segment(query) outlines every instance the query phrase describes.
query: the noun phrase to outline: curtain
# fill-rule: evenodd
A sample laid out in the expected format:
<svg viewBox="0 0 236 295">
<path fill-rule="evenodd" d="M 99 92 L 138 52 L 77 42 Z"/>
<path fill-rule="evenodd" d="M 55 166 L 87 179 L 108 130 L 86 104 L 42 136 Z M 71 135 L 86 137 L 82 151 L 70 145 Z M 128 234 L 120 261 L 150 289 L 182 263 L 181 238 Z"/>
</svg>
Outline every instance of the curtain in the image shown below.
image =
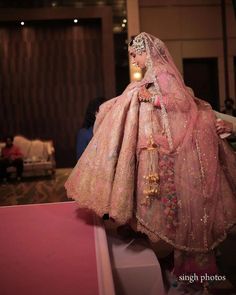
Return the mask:
<svg viewBox="0 0 236 295">
<path fill-rule="evenodd" d="M 81 126 L 88 102 L 95 97 L 104 95 L 102 60 L 101 30 L 100 23 L 94 22 L 85 22 L 79 25 L 68 24 L 68 22 L 51 21 L 20 27 L 16 25 L 10 25 L 0 28 L 0 136 L 20 134 L 30 139 L 52 139 L 54 143 L 56 154 L 57 167 L 69 167 L 75 165 L 75 145 L 76 133 Z"/>
</svg>

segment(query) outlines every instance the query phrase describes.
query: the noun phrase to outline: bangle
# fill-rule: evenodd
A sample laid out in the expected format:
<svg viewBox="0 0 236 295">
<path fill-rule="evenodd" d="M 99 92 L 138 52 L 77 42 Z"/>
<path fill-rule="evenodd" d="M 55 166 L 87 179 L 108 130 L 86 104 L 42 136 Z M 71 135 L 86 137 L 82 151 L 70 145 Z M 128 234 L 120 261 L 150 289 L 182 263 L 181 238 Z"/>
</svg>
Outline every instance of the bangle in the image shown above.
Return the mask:
<svg viewBox="0 0 236 295">
<path fill-rule="evenodd" d="M 154 104 L 156 97 L 157 96 L 152 96 L 149 101 L 150 102 Z"/>
</svg>

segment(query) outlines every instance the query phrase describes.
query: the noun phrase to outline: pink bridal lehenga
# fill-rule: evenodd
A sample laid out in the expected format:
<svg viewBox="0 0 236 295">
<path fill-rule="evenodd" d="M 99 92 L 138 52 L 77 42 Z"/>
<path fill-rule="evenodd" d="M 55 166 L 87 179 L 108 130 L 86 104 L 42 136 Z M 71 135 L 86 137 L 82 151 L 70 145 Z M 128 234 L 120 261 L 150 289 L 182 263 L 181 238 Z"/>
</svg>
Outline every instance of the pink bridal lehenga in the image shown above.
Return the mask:
<svg viewBox="0 0 236 295">
<path fill-rule="evenodd" d="M 147 70 L 142 82 L 132 82 L 121 95 L 106 102 L 101 106 L 94 127 L 94 136 L 69 177 L 65 185 L 68 196 L 78 202 L 79 207 L 91 209 L 102 217 L 106 212 L 119 224 L 126 224 L 132 220 L 136 220 L 136 230 L 143 232 L 154 242 L 162 240 L 173 246 L 175 250 L 175 274 L 180 275 L 185 273 L 208 274 L 217 274 L 213 249 L 226 238 L 228 232 L 236 221 L 236 157 L 230 146 L 216 134 L 215 125 L 215 116 L 209 104 L 197 98 L 188 90 L 167 49 L 162 41 L 146 33 L 142 33 L 136 37 L 136 46 L 143 46 L 147 54 Z M 143 87 L 147 87 L 154 99 L 149 102 L 140 102 L 139 96 Z"/>
</svg>

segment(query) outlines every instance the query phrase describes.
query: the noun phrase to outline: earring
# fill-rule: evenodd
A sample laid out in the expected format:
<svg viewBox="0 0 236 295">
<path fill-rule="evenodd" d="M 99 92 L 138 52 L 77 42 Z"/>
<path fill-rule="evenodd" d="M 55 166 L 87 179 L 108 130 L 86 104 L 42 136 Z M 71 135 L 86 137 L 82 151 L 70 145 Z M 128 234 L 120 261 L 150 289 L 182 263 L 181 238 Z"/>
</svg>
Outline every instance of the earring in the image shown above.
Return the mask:
<svg viewBox="0 0 236 295">
<path fill-rule="evenodd" d="M 145 63 L 145 65 L 147 69 L 151 68 L 152 63 L 150 57 L 147 57 Z"/>
</svg>

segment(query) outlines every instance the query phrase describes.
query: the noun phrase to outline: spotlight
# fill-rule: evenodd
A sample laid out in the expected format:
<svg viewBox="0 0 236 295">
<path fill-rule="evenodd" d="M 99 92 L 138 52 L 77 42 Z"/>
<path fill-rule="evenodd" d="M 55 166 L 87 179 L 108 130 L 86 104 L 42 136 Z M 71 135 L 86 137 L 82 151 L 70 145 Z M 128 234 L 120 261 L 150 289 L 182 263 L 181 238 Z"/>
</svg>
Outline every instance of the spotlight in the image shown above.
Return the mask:
<svg viewBox="0 0 236 295">
<path fill-rule="evenodd" d="M 126 26 L 125 23 L 122 23 L 122 27 L 124 28 Z"/>
<path fill-rule="evenodd" d="M 123 23 L 127 23 L 127 19 L 123 19 Z"/>
<path fill-rule="evenodd" d="M 20 24 L 23 26 L 24 26 L 25 22 L 24 24 L 24 20 L 23 22 L 22 20 Z"/>
<path fill-rule="evenodd" d="M 78 19 L 74 19 L 74 23 L 78 23 Z"/>
</svg>

